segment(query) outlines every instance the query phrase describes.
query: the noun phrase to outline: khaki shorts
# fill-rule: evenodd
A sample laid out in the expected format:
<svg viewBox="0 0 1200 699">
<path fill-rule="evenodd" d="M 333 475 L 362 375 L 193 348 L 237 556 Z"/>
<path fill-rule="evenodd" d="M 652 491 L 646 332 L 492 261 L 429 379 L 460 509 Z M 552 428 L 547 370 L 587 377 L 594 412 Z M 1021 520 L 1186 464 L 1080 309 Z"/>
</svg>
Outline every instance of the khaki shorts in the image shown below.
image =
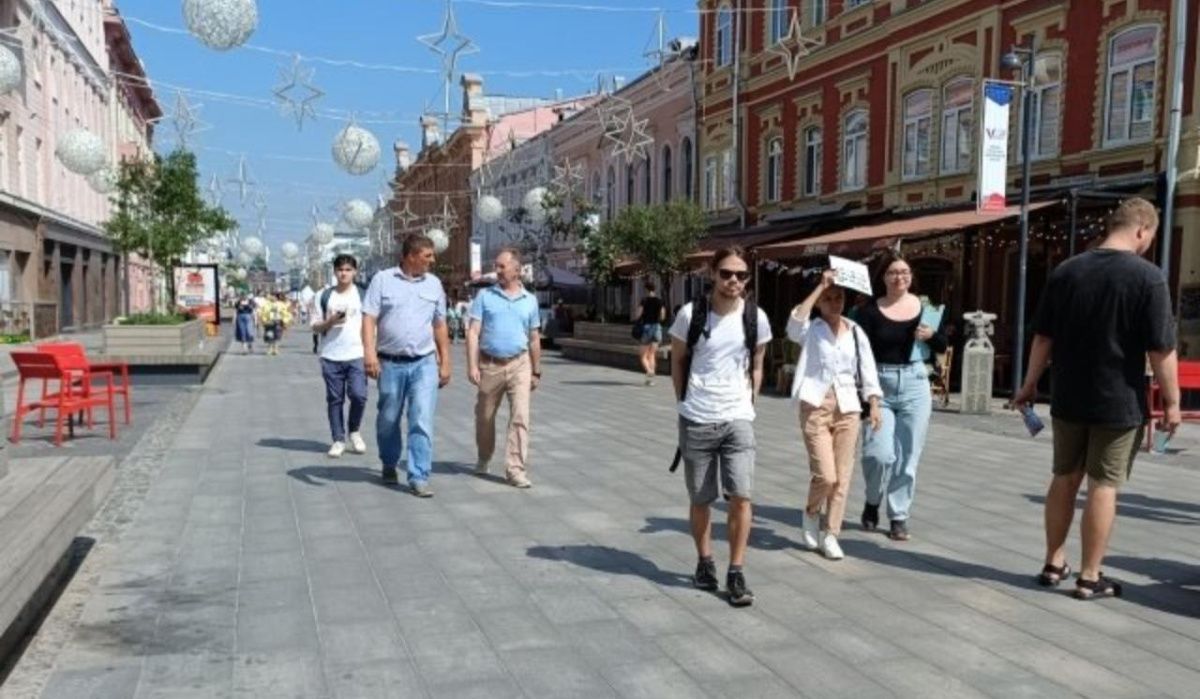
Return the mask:
<svg viewBox="0 0 1200 699">
<path fill-rule="evenodd" d="M 1105 427 L 1072 422 L 1054 418 L 1052 422 L 1054 459 L 1053 474 L 1058 475 L 1069 475 L 1083 471 L 1091 480 L 1116 486 L 1123 484 L 1131 475 L 1134 459 L 1144 436 L 1144 427 Z"/>
</svg>

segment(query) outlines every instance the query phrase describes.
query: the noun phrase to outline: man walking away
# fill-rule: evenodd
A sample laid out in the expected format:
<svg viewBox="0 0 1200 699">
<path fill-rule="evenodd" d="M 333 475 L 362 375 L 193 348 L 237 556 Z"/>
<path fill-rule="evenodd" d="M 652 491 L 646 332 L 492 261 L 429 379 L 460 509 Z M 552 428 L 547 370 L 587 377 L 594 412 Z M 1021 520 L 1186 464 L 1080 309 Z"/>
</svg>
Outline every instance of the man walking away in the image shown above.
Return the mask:
<svg viewBox="0 0 1200 699">
<path fill-rule="evenodd" d="M 470 382 L 478 387 L 476 410 L 477 475 L 486 475 L 495 447 L 495 418 L 502 398 L 507 396 L 510 410 L 505 453 L 506 477 L 509 484 L 522 489 L 532 487 L 527 474 L 531 393 L 540 382 L 540 315 L 536 297 L 524 287 L 520 278 L 521 260 L 517 250 L 505 249 L 495 259 L 497 284 L 482 291 L 477 295 L 470 309 L 470 324 L 467 331 L 468 369 Z"/>
<path fill-rule="evenodd" d="M 372 279 L 363 302 L 363 320 L 362 331 L 365 369 L 369 377 L 377 379 L 379 388 L 376 431 L 384 482 L 397 483 L 397 469 L 404 446 L 400 426 L 403 411 L 407 411 L 408 441 L 407 480 L 413 495 L 424 498 L 432 497 L 429 481 L 432 465 L 432 449 L 437 391 L 451 381 L 450 345 L 446 317 L 446 297 L 440 280 L 429 272 L 435 260 L 433 241 L 423 235 L 415 234 L 407 237 L 402 244 L 400 265 L 377 273 Z"/>
<path fill-rule="evenodd" d="M 685 466 L 685 478 L 690 500 L 690 524 L 699 560 L 693 581 L 697 588 L 713 591 L 719 588 L 711 543 L 711 505 L 722 488 L 729 499 L 728 516 L 730 563 L 726 579 L 729 602 L 735 606 L 749 606 L 755 598 L 745 581 L 743 565 L 752 520 L 751 499 L 755 462 L 754 401 L 761 384 L 765 347 L 772 337 L 766 313 L 743 298 L 750 272 L 743 250 L 733 247 L 716 251 L 710 265 L 713 288 L 711 295 L 681 307 L 670 330 L 672 377 L 679 404 L 679 447 Z"/>
<path fill-rule="evenodd" d="M 325 385 L 328 415 L 332 441 L 328 454 L 331 458 L 338 458 L 345 452 L 347 437 L 344 404 L 348 395 L 350 400 L 349 419 L 349 441 L 353 453 L 365 453 L 366 445 L 359 431 L 362 421 L 367 398 L 367 384 L 363 361 L 362 322 L 362 299 L 364 292 L 354 281 L 357 271 L 357 261 L 352 255 L 340 254 L 333 261 L 336 286 L 324 289 L 319 293 L 313 306 L 311 328 L 321 337 L 320 364 Z"/>
<path fill-rule="evenodd" d="M 1012 403 L 1023 410 L 1035 401 L 1038 382 L 1048 363 L 1051 368 L 1051 408 L 1054 453 L 1053 476 L 1045 502 L 1046 558 L 1038 581 L 1045 586 L 1056 586 L 1071 574 L 1064 548 L 1074 514 L 1077 493 L 1085 476 L 1089 480 L 1081 530 L 1082 560 L 1074 595 L 1080 599 L 1121 595 L 1121 585 L 1101 575 L 1101 565 L 1115 518 L 1117 490 L 1128 479 L 1148 415 L 1145 367 L 1147 358 L 1161 389 L 1165 413 L 1160 428 L 1172 435 L 1181 422 L 1175 334 L 1167 284 L 1160 270 L 1141 257 L 1152 247 L 1159 220 L 1154 207 L 1142 198 L 1125 199 L 1108 218 L 1106 237 L 1097 248 L 1068 260 L 1053 271 L 1038 309 L 1026 380 Z"/>
</svg>

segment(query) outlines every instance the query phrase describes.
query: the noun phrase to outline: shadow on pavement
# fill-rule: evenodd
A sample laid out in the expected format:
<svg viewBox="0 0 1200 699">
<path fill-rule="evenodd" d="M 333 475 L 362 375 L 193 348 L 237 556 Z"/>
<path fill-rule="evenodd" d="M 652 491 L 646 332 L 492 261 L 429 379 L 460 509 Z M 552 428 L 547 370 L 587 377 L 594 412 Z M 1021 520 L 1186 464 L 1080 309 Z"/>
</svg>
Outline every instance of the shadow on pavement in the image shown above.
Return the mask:
<svg viewBox="0 0 1200 699">
<path fill-rule="evenodd" d="M 586 544 L 586 545 L 552 546 L 537 546 L 527 549 L 528 557 L 550 560 L 559 560 L 590 569 L 615 574 L 637 576 L 659 585 L 677 587 L 691 587 L 691 576 L 663 570 L 651 561 L 638 554 L 609 547 Z"/>
<path fill-rule="evenodd" d="M 432 467 L 432 473 L 454 476 L 470 476 L 479 478 L 483 480 L 501 484 L 506 484 L 507 482 L 503 476 L 494 472 L 480 476 L 475 474 L 475 466 L 458 462 L 435 462 Z M 492 470 L 498 469 L 502 472 L 503 466 L 498 467 L 493 463 Z"/>
<path fill-rule="evenodd" d="M 367 483 L 390 489 L 400 489 L 400 485 L 383 483 L 379 468 L 369 468 L 358 466 L 315 465 L 291 469 L 287 473 L 290 477 L 308 485 L 322 487 L 327 483 Z"/>
<path fill-rule="evenodd" d="M 855 557 L 885 565 L 943 575 L 950 577 L 993 581 L 1016 587 L 1037 589 L 1035 578 L 1036 571 L 1016 573 L 995 568 L 981 564 L 922 552 L 901 546 L 881 546 L 872 542 L 859 539 L 840 538 L 839 542 L 848 557 Z"/>
<path fill-rule="evenodd" d="M 1157 581 L 1150 585 L 1125 585 L 1124 598 L 1135 603 L 1171 613 L 1194 618 L 1200 618 L 1200 566 L 1163 558 L 1143 558 L 1110 555 L 1105 557 L 1105 566 L 1149 577 Z"/>
<path fill-rule="evenodd" d="M 594 380 L 579 380 L 577 381 L 560 381 L 559 384 L 564 385 L 604 387 L 614 386 L 629 387 L 640 385 L 630 381 Z"/>
<path fill-rule="evenodd" d="M 799 543 L 776 533 L 773 529 L 759 526 L 752 526 L 749 538 L 749 546 L 755 548 L 763 550 L 774 550 L 803 549 Z M 646 523 L 638 533 L 651 534 L 666 531 L 680 532 L 690 535 L 691 531 L 689 522 L 683 519 L 660 517 L 651 517 L 646 519 Z M 725 541 L 728 537 L 726 523 L 714 521 L 712 535 L 715 541 Z"/>
<path fill-rule="evenodd" d="M 265 438 L 257 441 L 258 446 L 285 450 L 289 451 L 308 452 L 325 452 L 329 447 L 329 443 L 308 439 L 282 438 Z"/>
<path fill-rule="evenodd" d="M 1118 516 L 1136 518 L 1154 522 L 1185 525 L 1200 525 L 1200 505 L 1195 503 L 1164 499 L 1133 493 L 1118 493 Z M 1033 503 L 1045 504 L 1045 495 L 1026 494 L 1026 499 Z M 1083 509 L 1085 498 L 1080 497 L 1077 501 L 1077 508 Z"/>
</svg>

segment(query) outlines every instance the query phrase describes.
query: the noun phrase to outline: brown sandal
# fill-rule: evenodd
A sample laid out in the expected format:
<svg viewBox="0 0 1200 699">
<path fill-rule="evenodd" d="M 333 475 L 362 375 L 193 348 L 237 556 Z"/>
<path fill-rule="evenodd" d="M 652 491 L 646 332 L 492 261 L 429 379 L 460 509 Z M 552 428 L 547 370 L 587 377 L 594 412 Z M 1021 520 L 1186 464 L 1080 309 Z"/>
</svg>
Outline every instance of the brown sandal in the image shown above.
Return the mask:
<svg viewBox="0 0 1200 699">
<path fill-rule="evenodd" d="M 1081 578 L 1077 578 L 1074 595 L 1077 599 L 1086 600 L 1103 597 L 1122 597 L 1123 588 L 1121 584 L 1107 578 L 1101 573 L 1095 581 L 1089 581 Z"/>
<path fill-rule="evenodd" d="M 1064 562 L 1062 566 L 1054 566 L 1051 564 L 1046 564 L 1037 578 L 1038 584 L 1044 587 L 1057 587 L 1064 580 L 1068 579 L 1072 571 L 1068 563 Z"/>
</svg>

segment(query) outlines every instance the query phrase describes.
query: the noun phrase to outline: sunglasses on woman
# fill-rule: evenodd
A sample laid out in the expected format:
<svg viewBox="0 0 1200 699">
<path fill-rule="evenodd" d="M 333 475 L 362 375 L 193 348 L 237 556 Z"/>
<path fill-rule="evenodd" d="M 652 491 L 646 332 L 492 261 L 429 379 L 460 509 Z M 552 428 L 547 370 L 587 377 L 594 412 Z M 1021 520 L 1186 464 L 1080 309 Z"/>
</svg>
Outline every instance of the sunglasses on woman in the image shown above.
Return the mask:
<svg viewBox="0 0 1200 699">
<path fill-rule="evenodd" d="M 722 280 L 729 280 L 735 278 L 740 282 L 744 282 L 748 280 L 750 276 L 749 271 L 741 270 L 719 269 L 718 274 Z"/>
</svg>

